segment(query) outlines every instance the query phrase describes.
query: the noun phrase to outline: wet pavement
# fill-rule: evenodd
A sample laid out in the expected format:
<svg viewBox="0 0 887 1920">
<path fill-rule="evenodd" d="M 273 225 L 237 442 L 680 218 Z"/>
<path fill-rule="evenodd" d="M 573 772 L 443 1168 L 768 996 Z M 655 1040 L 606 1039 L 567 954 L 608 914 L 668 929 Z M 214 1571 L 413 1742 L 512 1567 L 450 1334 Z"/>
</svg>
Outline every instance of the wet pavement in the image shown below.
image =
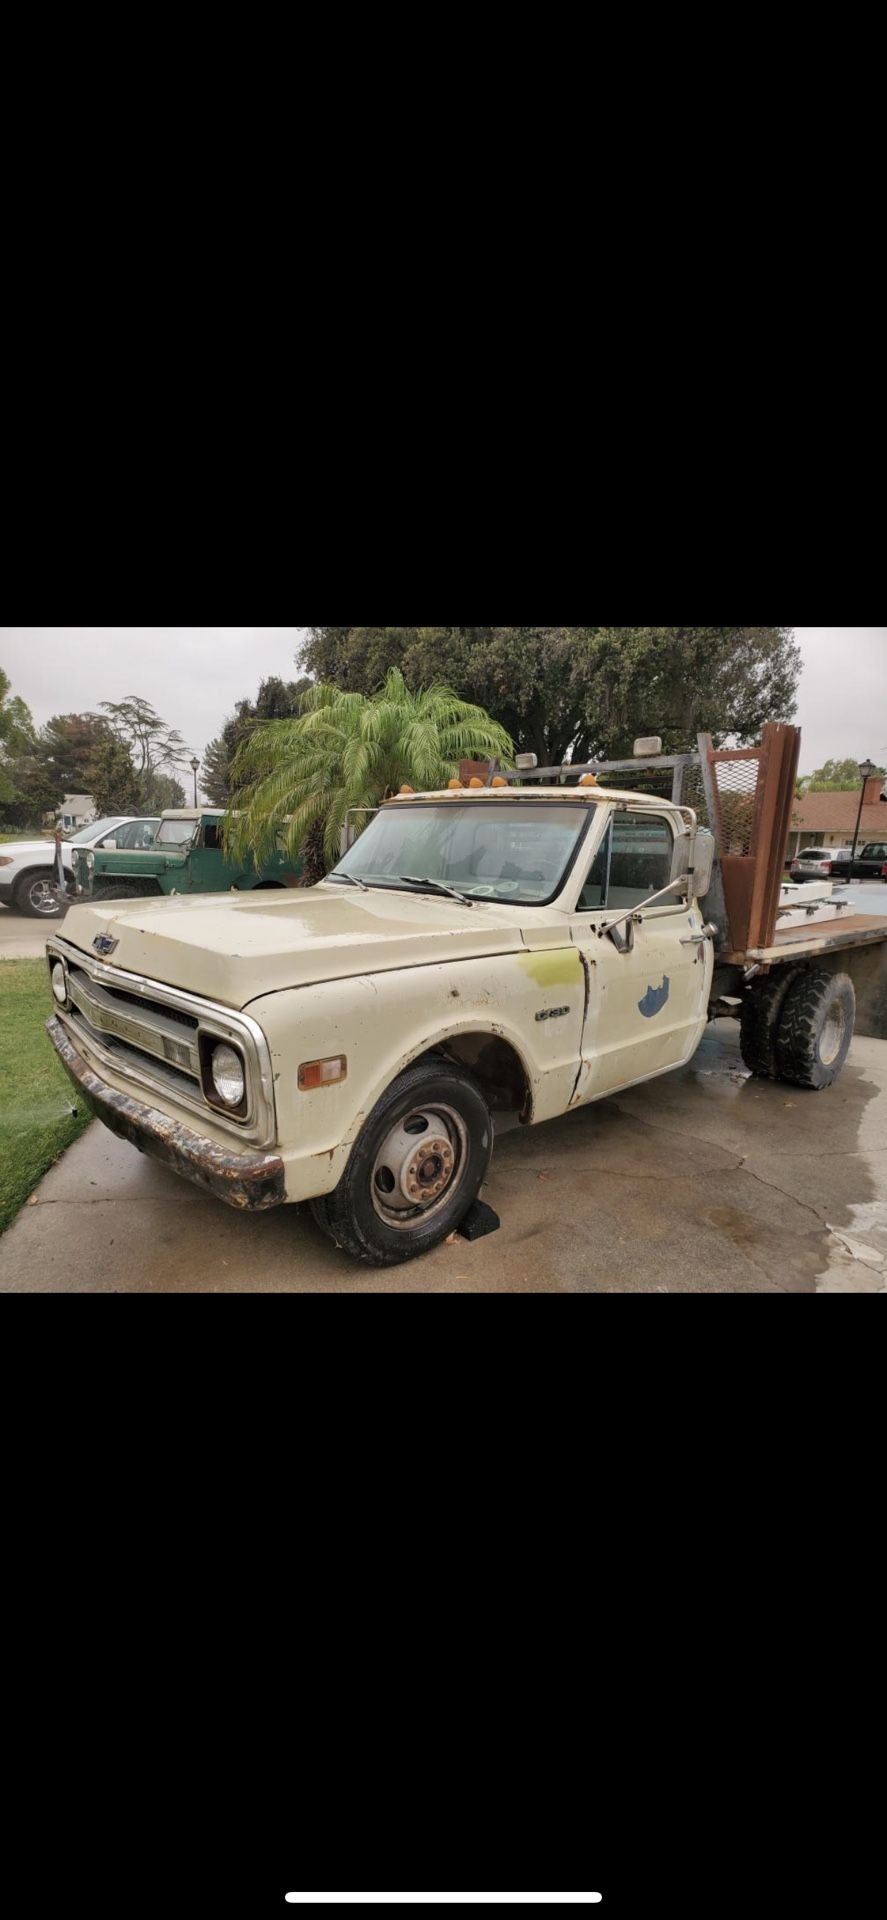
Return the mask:
<svg viewBox="0 0 887 1920">
<path fill-rule="evenodd" d="M 482 1241 L 442 1247 L 422 1261 L 382 1272 L 359 1267 L 322 1237 L 304 1207 L 249 1218 L 233 1213 L 95 1125 L 46 1178 L 0 1244 L 0 1292 L 163 1292 L 312 1291 L 786 1293 L 887 1291 L 887 1041 L 856 1040 L 838 1085 L 819 1095 L 749 1078 L 742 1065 L 734 1022 L 716 1024 L 690 1067 L 539 1128 L 512 1132 L 498 1143 L 485 1198 L 501 1217 L 501 1231 Z"/>
</svg>

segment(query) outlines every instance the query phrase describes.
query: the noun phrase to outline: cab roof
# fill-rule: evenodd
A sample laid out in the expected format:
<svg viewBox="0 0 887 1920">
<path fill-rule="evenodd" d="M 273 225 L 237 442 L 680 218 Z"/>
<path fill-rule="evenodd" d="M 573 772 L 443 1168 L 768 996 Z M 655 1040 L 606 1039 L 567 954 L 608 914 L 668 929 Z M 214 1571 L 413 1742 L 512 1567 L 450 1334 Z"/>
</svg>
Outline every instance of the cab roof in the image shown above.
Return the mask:
<svg viewBox="0 0 887 1920">
<path fill-rule="evenodd" d="M 416 800 L 429 801 L 495 803 L 505 800 L 526 802 L 555 801 L 573 805 L 581 802 L 592 806 L 615 801 L 658 811 L 666 810 L 678 813 L 685 811 L 673 802 L 653 795 L 608 787 L 520 787 L 472 788 L 466 787 L 401 794 L 392 797 L 385 806 L 407 805 Z"/>
<path fill-rule="evenodd" d="M 219 818 L 223 816 L 224 810 L 208 807 L 200 807 L 172 810 L 165 810 L 162 815 L 163 820 L 197 821 L 207 817 Z"/>
</svg>

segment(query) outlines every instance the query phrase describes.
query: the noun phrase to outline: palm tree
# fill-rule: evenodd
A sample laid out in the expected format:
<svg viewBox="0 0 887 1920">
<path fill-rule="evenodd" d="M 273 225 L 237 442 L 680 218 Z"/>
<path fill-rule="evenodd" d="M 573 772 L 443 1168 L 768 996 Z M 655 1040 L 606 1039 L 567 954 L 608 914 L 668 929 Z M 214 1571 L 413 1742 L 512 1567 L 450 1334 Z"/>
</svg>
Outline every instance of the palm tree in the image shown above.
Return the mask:
<svg viewBox="0 0 887 1920">
<path fill-rule="evenodd" d="M 370 697 L 319 682 L 304 695 L 298 717 L 271 722 L 257 729 L 240 744 L 233 768 L 239 812 L 228 820 L 227 837 L 240 856 L 250 850 L 260 864 L 282 837 L 292 857 L 304 849 L 327 870 L 338 860 L 343 827 L 351 809 L 372 809 L 405 784 L 420 790 L 438 789 L 457 775 L 462 758 L 511 760 L 514 746 L 508 733 L 483 709 L 463 701 L 441 684 L 412 693 L 399 670 L 392 669 L 381 692 Z"/>
</svg>

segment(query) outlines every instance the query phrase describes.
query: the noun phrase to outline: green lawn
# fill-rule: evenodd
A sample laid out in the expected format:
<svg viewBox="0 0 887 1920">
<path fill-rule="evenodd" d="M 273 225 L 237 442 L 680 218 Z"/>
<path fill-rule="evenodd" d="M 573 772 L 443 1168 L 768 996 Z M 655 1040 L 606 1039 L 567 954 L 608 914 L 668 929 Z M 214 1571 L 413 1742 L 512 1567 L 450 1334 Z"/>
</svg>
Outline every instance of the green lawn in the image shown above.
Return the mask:
<svg viewBox="0 0 887 1920">
<path fill-rule="evenodd" d="M 0 961 L 0 1234 L 9 1226 L 37 1182 L 59 1156 L 84 1130 L 90 1117 L 57 1059 L 43 1027 L 52 1009 L 45 961 Z"/>
</svg>

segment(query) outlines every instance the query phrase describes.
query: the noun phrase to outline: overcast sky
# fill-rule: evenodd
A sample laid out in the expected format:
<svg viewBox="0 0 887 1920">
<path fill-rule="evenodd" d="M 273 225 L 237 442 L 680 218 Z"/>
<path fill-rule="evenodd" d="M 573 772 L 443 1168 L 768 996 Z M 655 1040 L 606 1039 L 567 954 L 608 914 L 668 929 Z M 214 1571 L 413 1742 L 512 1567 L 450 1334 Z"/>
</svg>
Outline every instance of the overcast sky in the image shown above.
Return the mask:
<svg viewBox="0 0 887 1920">
<path fill-rule="evenodd" d="M 296 656 L 307 630 L 299 627 L 232 628 L 188 627 L 73 628 L 1 627 L 0 664 L 41 725 L 54 713 L 95 710 L 102 699 L 116 700 L 134 692 L 146 697 L 200 757 L 240 697 L 254 697 L 261 679 L 274 673 L 286 679 L 297 675 Z M 798 718 L 803 729 L 802 771 L 810 772 L 830 757 L 867 756 L 887 766 L 887 627 L 832 628 L 796 628 L 804 659 Z"/>
</svg>

